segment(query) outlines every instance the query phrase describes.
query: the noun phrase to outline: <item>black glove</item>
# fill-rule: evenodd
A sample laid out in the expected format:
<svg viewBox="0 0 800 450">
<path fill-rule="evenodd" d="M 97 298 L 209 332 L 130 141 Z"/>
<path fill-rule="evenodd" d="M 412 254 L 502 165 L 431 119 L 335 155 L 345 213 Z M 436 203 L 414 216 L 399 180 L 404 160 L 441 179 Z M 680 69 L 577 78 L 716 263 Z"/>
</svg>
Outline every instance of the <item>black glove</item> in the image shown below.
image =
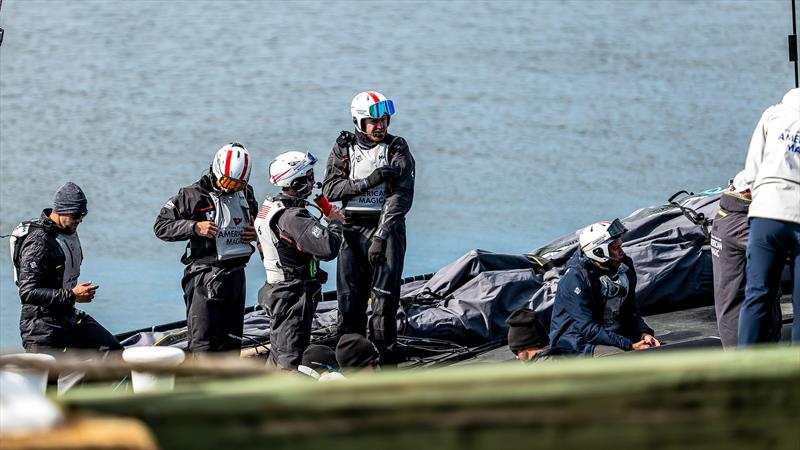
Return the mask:
<svg viewBox="0 0 800 450">
<path fill-rule="evenodd" d="M 398 168 L 391 166 L 383 166 L 374 170 L 366 179 L 367 184 L 368 188 L 374 187 L 380 184 L 385 181 L 390 181 L 396 177 L 399 172 Z"/>
<path fill-rule="evenodd" d="M 368 250 L 368 257 L 369 261 L 373 266 L 377 266 L 382 264 L 386 262 L 385 254 L 386 248 L 386 241 L 377 236 L 373 236 L 371 240 L 371 244 Z"/>
</svg>

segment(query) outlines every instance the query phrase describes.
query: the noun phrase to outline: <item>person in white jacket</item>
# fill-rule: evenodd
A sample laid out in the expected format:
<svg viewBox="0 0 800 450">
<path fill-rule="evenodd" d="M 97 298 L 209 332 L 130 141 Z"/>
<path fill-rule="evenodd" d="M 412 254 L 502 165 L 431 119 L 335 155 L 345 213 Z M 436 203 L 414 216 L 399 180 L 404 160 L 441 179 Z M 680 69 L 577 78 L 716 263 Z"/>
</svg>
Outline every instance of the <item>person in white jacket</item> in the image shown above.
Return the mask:
<svg viewBox="0 0 800 450">
<path fill-rule="evenodd" d="M 739 346 L 743 347 L 757 343 L 769 341 L 770 331 L 774 325 L 772 312 L 782 272 L 788 256 L 793 272 L 793 288 L 792 299 L 794 315 L 792 330 L 792 340 L 795 345 L 800 341 L 800 89 L 796 88 L 789 91 L 783 98 L 782 102 L 766 109 L 755 129 L 748 152 L 745 169 L 746 181 L 751 184 L 752 202 L 749 209 L 750 231 L 747 253 L 745 299 L 740 311 L 739 324 Z"/>
</svg>

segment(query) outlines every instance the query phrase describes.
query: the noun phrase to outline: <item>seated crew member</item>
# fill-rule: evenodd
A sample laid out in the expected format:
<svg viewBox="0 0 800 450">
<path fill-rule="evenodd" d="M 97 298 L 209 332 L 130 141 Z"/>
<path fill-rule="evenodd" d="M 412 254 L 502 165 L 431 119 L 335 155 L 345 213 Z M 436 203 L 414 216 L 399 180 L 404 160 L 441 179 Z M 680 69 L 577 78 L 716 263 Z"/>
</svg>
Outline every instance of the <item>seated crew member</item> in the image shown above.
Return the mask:
<svg viewBox="0 0 800 450">
<path fill-rule="evenodd" d="M 506 321 L 509 326 L 507 338 L 509 348 L 515 355 L 517 360 L 525 362 L 532 362 L 552 359 L 556 352 L 550 348 L 548 335 L 544 325 L 540 321 L 535 311 L 527 308 L 522 308 L 511 313 Z"/>
<path fill-rule="evenodd" d="M 319 260 L 329 261 L 337 256 L 342 239 L 342 224 L 344 218 L 339 208 L 331 207 L 326 217 L 328 223 L 326 227 L 306 209 L 307 201 L 315 183 L 313 167 L 317 160 L 312 154 L 292 150 L 276 157 L 269 165 L 269 181 L 283 190 L 278 195 L 266 198 L 255 222 L 256 231 L 263 254 L 263 261 L 266 272 L 266 281 L 258 295 L 259 301 L 266 309 L 271 319 L 269 361 L 271 365 L 287 370 L 295 370 L 301 362 L 302 355 L 310 341 L 313 315 L 321 295 L 322 284 L 326 281 L 328 275 L 319 268 Z"/>
<path fill-rule="evenodd" d="M 653 336 L 654 332 L 639 315 L 635 300 L 636 276 L 632 260 L 623 252 L 621 236 L 627 231 L 619 220 L 594 223 L 581 231 L 579 238 L 580 248 L 567 263 L 568 270 L 559 280 L 552 312 L 550 338 L 551 346 L 565 353 L 604 356 L 631 350 L 639 350 L 660 346 L 660 342 Z"/>
<path fill-rule="evenodd" d="M 22 343 L 26 351 L 59 354 L 70 348 L 90 349 L 103 351 L 112 350 L 121 350 L 122 346 L 111 333 L 89 315 L 75 308 L 75 303 L 89 303 L 94 299 L 98 286 L 89 281 L 78 283 L 83 256 L 77 230 L 87 214 L 87 199 L 80 187 L 69 181 L 57 190 L 54 196 L 52 209 L 44 209 L 40 218 L 22 223 L 16 227 L 12 234 L 12 256 L 15 278 L 22 304 L 20 327 Z"/>
<path fill-rule="evenodd" d="M 345 374 L 363 371 L 379 371 L 380 354 L 377 347 L 369 340 L 363 336 L 357 333 L 350 333 L 342 336 L 339 340 L 335 351 L 337 361 L 341 369 Z"/>
<path fill-rule="evenodd" d="M 252 163 L 246 148 L 238 143 L 228 143 L 216 152 L 208 172 L 193 184 L 182 188 L 162 207 L 154 225 L 154 231 L 157 237 L 165 241 L 188 241 L 185 255 L 180 259 L 186 266 L 182 280 L 189 335 L 188 350 L 195 353 L 204 352 L 238 351 L 241 347 L 246 288 L 245 267 L 254 249 L 250 243 L 257 239 L 252 223 L 258 206 L 252 189 L 248 184 Z"/>
<path fill-rule="evenodd" d="M 328 346 L 316 344 L 310 344 L 303 353 L 302 362 L 298 367 L 298 372 L 322 382 L 327 381 L 346 379 L 339 371 L 339 367 L 336 358 L 335 351 Z"/>
</svg>

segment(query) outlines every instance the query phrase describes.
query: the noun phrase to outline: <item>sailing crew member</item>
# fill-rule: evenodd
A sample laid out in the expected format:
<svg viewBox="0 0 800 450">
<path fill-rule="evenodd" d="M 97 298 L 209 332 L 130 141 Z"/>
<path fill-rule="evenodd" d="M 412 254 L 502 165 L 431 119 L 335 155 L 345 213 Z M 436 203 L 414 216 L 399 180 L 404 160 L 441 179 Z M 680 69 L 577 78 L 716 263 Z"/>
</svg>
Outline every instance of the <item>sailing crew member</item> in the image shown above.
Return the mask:
<svg viewBox="0 0 800 450">
<path fill-rule="evenodd" d="M 771 341 L 772 330 L 775 326 L 774 304 L 779 301 L 777 296 L 781 275 L 788 256 L 793 272 L 792 302 L 794 318 L 792 328 L 792 341 L 794 345 L 800 343 L 800 88 L 795 88 L 786 93 L 781 103 L 767 108 L 762 115 L 752 136 L 745 165 L 745 178 L 752 192 L 752 202 L 748 211 L 750 234 L 747 249 L 747 281 L 744 300 L 739 315 L 739 346 Z"/>
<path fill-rule="evenodd" d="M 405 217 L 413 204 L 415 163 L 405 139 L 387 133 L 391 117 L 395 112 L 393 101 L 374 91 L 360 92 L 351 102 L 351 115 L 355 129 L 354 133 L 343 131 L 337 139 L 328 160 L 322 191 L 332 201 L 342 201 L 346 222 L 343 232 L 343 241 L 337 262 L 338 334 L 356 333 L 366 336 L 368 302 L 372 301 L 372 313 L 369 323 L 369 336 L 379 349 L 382 364 L 392 364 L 400 358 L 396 350 L 397 330 L 396 315 L 399 304 L 399 293 L 406 246 Z"/>
<path fill-rule="evenodd" d="M 254 249 L 251 244 L 256 238 L 253 220 L 258 206 L 252 189 L 248 184 L 252 163 L 249 153 L 241 143 L 228 143 L 216 152 L 208 172 L 193 184 L 182 188 L 162 207 L 154 225 L 154 231 L 157 237 L 165 241 L 188 241 L 185 253 L 181 259 L 186 266 L 182 280 L 189 335 L 188 349 L 192 352 L 213 352 L 239 350 L 241 346 L 245 297 L 245 267 Z"/>
<path fill-rule="evenodd" d="M 309 345 L 314 311 L 321 297 L 322 284 L 327 280 L 327 274 L 319 268 L 319 260 L 330 261 L 336 257 L 342 240 L 341 230 L 344 217 L 338 207 L 331 207 L 325 216 L 328 226 L 324 225 L 306 209 L 307 201 L 315 183 L 313 167 L 317 160 L 311 153 L 292 151 L 277 156 L 269 165 L 269 179 L 272 184 L 283 188 L 280 194 L 265 199 L 255 221 L 255 227 L 263 257 L 263 263 L 266 270 L 266 282 L 258 293 L 259 303 L 265 307 L 271 319 L 269 364 L 285 370 L 296 370 L 302 361 L 303 353 Z"/>
<path fill-rule="evenodd" d="M 568 269 L 558 283 L 551 321 L 550 338 L 551 346 L 563 352 L 596 356 L 605 356 L 631 350 L 639 350 L 660 346 L 660 342 L 653 336 L 654 332 L 639 315 L 635 300 L 636 276 L 632 260 L 623 252 L 621 236 L 627 231 L 619 220 L 596 222 L 582 230 L 579 236 L 580 249 L 574 253 L 566 265 Z"/>
<path fill-rule="evenodd" d="M 75 303 L 91 303 L 99 286 L 89 281 L 78 282 L 83 256 L 77 230 L 87 214 L 87 199 L 81 188 L 72 182 L 68 182 L 57 190 L 54 196 L 52 208 L 44 209 L 40 218 L 24 222 L 17 226 L 12 233 L 11 248 L 15 279 L 22 304 L 20 320 L 20 330 L 23 347 L 29 352 L 59 354 L 70 348 L 90 349 L 102 351 L 119 350 L 123 348 L 110 332 L 89 315 L 75 308 Z"/>
<path fill-rule="evenodd" d="M 745 179 L 745 172 L 741 171 L 731 181 L 728 188 L 720 197 L 719 209 L 714 219 L 710 235 L 711 251 L 714 282 L 714 301 L 720 339 L 723 348 L 735 348 L 738 344 L 739 311 L 745 296 L 746 251 L 749 233 L 748 212 L 752 199 L 750 188 Z M 772 341 L 777 341 L 780 337 L 780 320 L 781 314 L 779 303 L 775 301 L 773 311 L 776 317 Z"/>
<path fill-rule="evenodd" d="M 509 348 L 514 354 L 517 360 L 524 362 L 535 362 L 553 359 L 558 353 L 555 349 L 551 349 L 549 342 L 549 338 L 545 326 L 538 317 L 536 312 L 528 308 L 521 308 L 511 313 L 506 321 L 508 327 L 507 339 Z"/>
</svg>

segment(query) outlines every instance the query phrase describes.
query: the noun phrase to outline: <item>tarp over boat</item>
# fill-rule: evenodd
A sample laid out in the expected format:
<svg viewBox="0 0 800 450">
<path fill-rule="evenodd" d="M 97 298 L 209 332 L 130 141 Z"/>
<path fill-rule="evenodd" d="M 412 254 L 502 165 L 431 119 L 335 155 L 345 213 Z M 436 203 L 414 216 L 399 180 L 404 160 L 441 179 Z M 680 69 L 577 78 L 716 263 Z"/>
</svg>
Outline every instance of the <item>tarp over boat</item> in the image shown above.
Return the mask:
<svg viewBox="0 0 800 450">
<path fill-rule="evenodd" d="M 402 286 L 398 325 L 401 334 L 407 337 L 437 339 L 468 346 L 474 346 L 505 339 L 507 331 L 505 320 L 513 310 L 527 306 L 540 312 L 548 326 L 558 280 L 565 271 L 565 263 L 576 250 L 579 229 L 524 255 L 502 254 L 481 250 L 473 250 L 438 271 L 428 279 L 408 282 Z M 623 237 L 623 249 L 633 259 L 637 275 L 637 302 L 643 316 L 712 302 L 713 288 L 710 251 L 708 244 L 709 221 L 718 207 L 720 189 L 698 194 L 687 194 L 681 199 L 664 205 L 639 209 L 622 220 L 629 232 Z M 125 336 L 124 345 L 165 345 L 186 346 L 185 323 L 176 322 L 174 328 L 162 327 Z M 257 308 L 246 313 L 243 347 L 268 343 L 270 320 L 263 310 Z M 324 301 L 318 305 L 313 328 L 319 335 L 336 324 L 336 301 Z M 336 298 L 326 294 L 327 299 Z"/>
</svg>

